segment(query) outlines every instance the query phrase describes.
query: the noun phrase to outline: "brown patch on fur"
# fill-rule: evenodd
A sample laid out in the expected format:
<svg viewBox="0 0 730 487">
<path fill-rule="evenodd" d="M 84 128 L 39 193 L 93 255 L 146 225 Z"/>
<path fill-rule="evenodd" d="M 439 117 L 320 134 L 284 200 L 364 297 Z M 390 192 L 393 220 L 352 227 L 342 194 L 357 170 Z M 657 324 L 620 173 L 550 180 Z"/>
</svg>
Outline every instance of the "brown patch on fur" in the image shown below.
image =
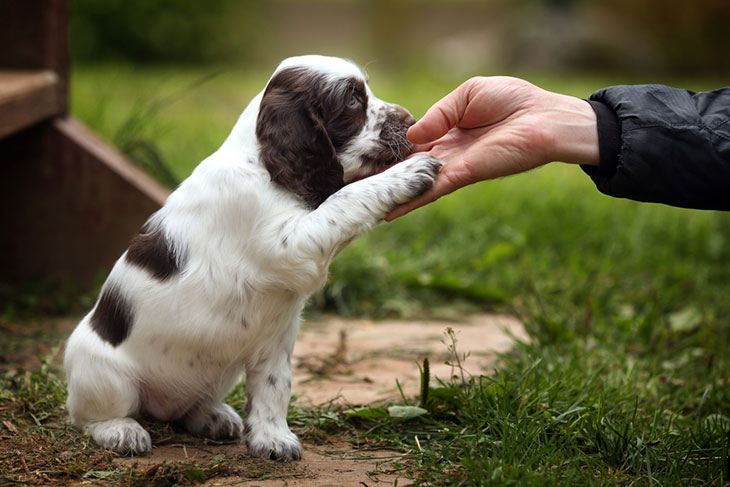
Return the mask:
<svg viewBox="0 0 730 487">
<path fill-rule="evenodd" d="M 325 121 L 325 128 L 335 149 L 339 151 L 355 136 L 360 133 L 367 122 L 367 111 L 368 99 L 364 83 L 356 78 L 338 82 L 345 86 L 322 99 L 323 109 L 322 117 Z"/>
<path fill-rule="evenodd" d="M 298 67 L 283 69 L 271 79 L 262 98 L 256 128 L 256 135 L 261 147 L 260 156 L 274 183 L 297 195 L 311 208 L 315 208 L 344 185 L 342 167 L 337 158 L 337 151 L 344 147 L 350 139 L 361 131 L 367 120 L 367 98 L 363 82 L 355 79 L 328 80 L 322 75 L 305 68 Z"/>
<path fill-rule="evenodd" d="M 169 241 L 160 227 L 146 223 L 139 232 L 132 240 L 126 255 L 126 260 L 130 263 L 146 270 L 154 277 L 162 281 L 166 280 L 175 274 L 179 272 L 179 266 Z"/>
<path fill-rule="evenodd" d="M 99 337 L 108 342 L 115 347 L 122 343 L 130 333 L 133 319 L 131 306 L 120 293 L 117 287 L 113 286 L 108 286 L 102 293 L 90 321 L 91 328 L 96 332 Z"/>
</svg>

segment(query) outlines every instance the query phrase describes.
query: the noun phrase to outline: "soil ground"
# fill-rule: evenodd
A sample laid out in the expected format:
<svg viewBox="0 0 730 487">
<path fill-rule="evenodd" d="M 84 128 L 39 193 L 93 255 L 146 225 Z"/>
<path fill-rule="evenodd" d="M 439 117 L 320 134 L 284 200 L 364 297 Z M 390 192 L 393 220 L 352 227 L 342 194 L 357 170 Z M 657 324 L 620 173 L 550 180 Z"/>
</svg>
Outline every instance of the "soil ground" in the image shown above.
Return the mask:
<svg viewBox="0 0 730 487">
<path fill-rule="evenodd" d="M 445 363 L 450 357 L 449 351 L 450 339 L 445 332 L 448 326 L 453 329 L 459 355 L 468 355 L 463 368 L 470 373 L 477 374 L 488 369 L 496 354 L 508 350 L 515 339 L 526 340 L 527 336 L 520 323 L 512 317 L 501 315 L 473 315 L 456 324 L 432 321 L 375 321 L 330 316 L 304 325 L 294 351 L 294 373 L 293 394 L 304 404 L 317 406 L 333 403 L 361 405 L 397 400 L 400 396 L 397 380 L 407 398 L 418 395 L 420 380 L 419 365 L 425 356 L 429 358 L 432 380 L 440 379 L 448 380 L 455 369 Z"/>
<path fill-rule="evenodd" d="M 455 370 L 445 363 L 450 356 L 448 347 L 452 340 L 445 332 L 447 327 L 453 328 L 459 354 L 469 356 L 463 366 L 467 373 L 478 373 L 488 368 L 496 353 L 507 350 L 516 339 L 525 340 L 526 334 L 518 321 L 507 316 L 491 315 L 475 315 L 456 323 L 420 321 L 383 321 L 357 320 L 331 316 L 320 317 L 304 324 L 294 352 L 294 375 L 293 392 L 298 403 L 305 406 L 362 405 L 398 400 L 402 391 L 408 398 L 417 395 L 419 384 L 419 364 L 425 356 L 430 358 L 432 378 L 448 379 Z M 408 485 L 408 481 L 389 472 L 388 464 L 404 460 L 403 454 L 396 452 L 373 449 L 366 445 L 354 446 L 351 442 L 329 438 L 316 443 L 306 442 L 304 460 L 288 464 L 247 458 L 245 446 L 212 444 L 169 429 L 153 432 L 153 450 L 151 455 L 138 458 L 117 458 L 112 461 L 120 467 L 132 467 L 153 477 L 158 470 L 185 463 L 238 463 L 238 475 L 218 477 L 208 481 L 204 485 L 277 485 L 298 486 L 393 485 Z M 59 337 L 65 337 L 75 324 L 75 319 L 56 319 L 43 322 L 22 324 L 1 322 L 0 335 L 18 342 L 0 357 L 0 371 L 17 368 L 29 370 L 41 365 L 38 357 L 52 353 L 59 362 L 61 352 Z M 104 484 L 103 471 L 100 478 L 79 481 L 78 485 Z M 2 435 L 15 433 L 1 429 Z M 43 334 L 35 334 L 36 329 L 43 329 Z"/>
</svg>

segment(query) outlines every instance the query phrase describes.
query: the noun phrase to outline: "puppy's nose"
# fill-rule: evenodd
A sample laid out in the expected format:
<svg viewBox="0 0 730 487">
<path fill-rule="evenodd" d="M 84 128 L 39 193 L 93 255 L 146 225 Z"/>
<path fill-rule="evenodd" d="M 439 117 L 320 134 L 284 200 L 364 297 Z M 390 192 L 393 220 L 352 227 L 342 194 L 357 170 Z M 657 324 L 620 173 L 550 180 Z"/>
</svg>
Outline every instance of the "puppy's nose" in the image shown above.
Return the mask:
<svg viewBox="0 0 730 487">
<path fill-rule="evenodd" d="M 396 120 L 408 128 L 416 122 L 415 118 L 404 108 L 396 105 L 394 108 L 394 112 L 393 114 Z"/>
</svg>

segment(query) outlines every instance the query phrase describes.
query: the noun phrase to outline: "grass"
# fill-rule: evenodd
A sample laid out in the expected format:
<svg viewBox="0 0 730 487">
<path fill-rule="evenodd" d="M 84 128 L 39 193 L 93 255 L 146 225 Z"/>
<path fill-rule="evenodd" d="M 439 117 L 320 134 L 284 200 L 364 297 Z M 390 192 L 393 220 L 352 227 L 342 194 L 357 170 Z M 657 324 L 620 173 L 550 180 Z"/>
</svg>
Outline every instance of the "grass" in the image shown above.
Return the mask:
<svg viewBox="0 0 730 487">
<path fill-rule="evenodd" d="M 428 315 L 450 319 L 472 310 L 502 310 L 521 317 L 532 338 L 501 357 L 494 370 L 446 384 L 430 384 L 425 414 L 408 420 L 391 417 L 386 409 L 342 410 L 291 410 L 290 420 L 300 434 L 314 438 L 328 433 L 409 452 L 409 460 L 397 467 L 422 483 L 463 485 L 724 484 L 730 481 L 730 282 L 730 214 L 692 211 L 612 199 L 599 194 L 579 168 L 555 165 L 527 174 L 473 186 L 379 229 L 351 245 L 336 259 L 328 287 L 313 300 L 313 309 L 329 309 L 349 315 L 394 316 Z M 100 67 L 79 67 L 73 74 L 72 111 L 108 139 L 154 141 L 154 148 L 180 179 L 223 140 L 245 103 L 265 82 L 267 72 L 229 70 L 192 89 L 213 70 Z M 7 372 L 0 384 L 0 418 L 33 430 L 47 421 L 57 424 L 63 392 L 54 371 L 41 368 L 39 372 Z M 413 72 L 397 77 L 375 72 L 372 76 L 375 92 L 418 113 L 460 81 Z M 527 76 L 544 87 L 583 96 L 604 85 L 627 81 L 603 76 L 575 76 L 569 82 L 557 77 Z M 104 454 L 85 444 L 87 461 L 78 470 L 95 471 Z M 711 81 L 677 80 L 669 83 L 702 90 L 717 84 Z M 79 441 L 63 430 L 50 430 L 60 444 Z M 136 117 L 134 130 L 122 128 Z"/>
</svg>

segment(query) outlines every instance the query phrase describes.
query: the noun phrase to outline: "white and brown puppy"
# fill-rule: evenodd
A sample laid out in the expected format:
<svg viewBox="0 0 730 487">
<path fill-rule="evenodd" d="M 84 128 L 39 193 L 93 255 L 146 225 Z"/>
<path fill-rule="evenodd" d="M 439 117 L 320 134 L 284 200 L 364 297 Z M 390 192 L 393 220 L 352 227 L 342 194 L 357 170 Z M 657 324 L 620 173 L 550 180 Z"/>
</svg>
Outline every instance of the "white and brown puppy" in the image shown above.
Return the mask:
<svg viewBox="0 0 730 487">
<path fill-rule="evenodd" d="M 89 433 L 98 444 L 121 453 L 139 454 L 151 450 L 150 434 L 133 418 L 148 417 L 163 421 L 180 420 L 192 434 L 219 440 L 245 438 L 252 455 L 287 460 L 301 458 L 302 446 L 286 423 L 291 381 L 291 356 L 306 298 L 324 285 L 331 260 L 343 246 L 381 221 L 390 210 L 429 189 L 439 168 L 439 161 L 422 153 L 373 175 L 406 157 L 412 150 L 404 135 L 413 118 L 403 109 L 374 97 L 360 68 L 345 60 L 320 56 L 301 56 L 282 61 L 262 93 L 250 102 L 221 148 L 201 163 L 147 222 L 112 269 L 95 306 L 76 328 L 66 346 L 65 365 L 68 381 L 68 408 L 72 421 Z M 234 409 L 222 402 L 245 372 L 247 398 L 244 422 Z"/>
</svg>

